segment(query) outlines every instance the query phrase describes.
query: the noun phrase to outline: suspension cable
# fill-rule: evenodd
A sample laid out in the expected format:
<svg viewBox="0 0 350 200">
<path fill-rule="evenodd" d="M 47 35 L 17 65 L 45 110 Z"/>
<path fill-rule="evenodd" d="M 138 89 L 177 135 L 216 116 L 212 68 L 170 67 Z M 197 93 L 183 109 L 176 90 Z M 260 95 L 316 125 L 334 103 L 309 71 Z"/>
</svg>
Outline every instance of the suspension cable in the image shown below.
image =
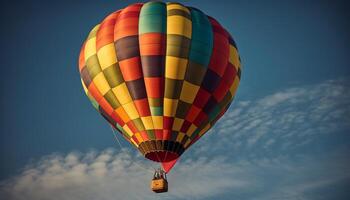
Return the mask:
<svg viewBox="0 0 350 200">
<path fill-rule="evenodd" d="M 152 167 L 154 169 L 154 170 L 149 169 L 149 168 L 143 166 L 134 160 L 133 156 L 129 156 L 132 158 L 133 163 L 134 163 L 141 168 L 142 168 L 152 173 L 154 172 L 155 169 L 156 171 L 156 169 Z M 122 151 L 123 149 L 123 147 L 117 136 L 116 132 L 115 134 L 115 130 L 111 125 L 112 133 L 119 146 Z"/>
</svg>

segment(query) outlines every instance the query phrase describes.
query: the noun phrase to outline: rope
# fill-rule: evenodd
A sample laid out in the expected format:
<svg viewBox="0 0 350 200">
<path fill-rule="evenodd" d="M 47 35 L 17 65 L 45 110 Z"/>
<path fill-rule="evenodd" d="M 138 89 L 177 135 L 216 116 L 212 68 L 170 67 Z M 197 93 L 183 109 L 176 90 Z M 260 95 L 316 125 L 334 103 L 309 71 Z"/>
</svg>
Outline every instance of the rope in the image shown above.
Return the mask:
<svg viewBox="0 0 350 200">
<path fill-rule="evenodd" d="M 115 134 L 115 130 L 111 125 L 112 133 L 119 146 L 122 151 L 123 149 L 123 147 L 117 136 L 116 132 Z M 134 160 L 132 156 L 130 156 L 132 159 L 133 163 L 134 163 L 141 168 L 142 168 L 152 173 L 155 172 L 153 171 L 157 169 L 151 170 L 150 169 L 143 166 Z"/>
</svg>

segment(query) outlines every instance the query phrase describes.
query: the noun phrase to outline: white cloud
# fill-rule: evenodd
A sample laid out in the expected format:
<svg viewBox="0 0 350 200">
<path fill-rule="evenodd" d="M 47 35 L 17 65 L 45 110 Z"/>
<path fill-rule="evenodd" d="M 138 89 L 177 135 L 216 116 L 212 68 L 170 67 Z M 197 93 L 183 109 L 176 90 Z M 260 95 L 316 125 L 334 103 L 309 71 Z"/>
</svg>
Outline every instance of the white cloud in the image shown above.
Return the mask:
<svg viewBox="0 0 350 200">
<path fill-rule="evenodd" d="M 203 142 L 215 142 L 226 145 L 217 145 L 220 151 L 228 146 L 233 146 L 234 150 L 245 148 L 249 149 L 267 147 L 267 146 L 275 148 L 279 146 L 286 150 L 310 143 L 317 140 L 322 135 L 336 134 L 340 131 L 350 130 L 350 86 L 347 81 L 327 81 L 320 84 L 307 86 L 290 88 L 255 100 L 234 102 L 231 108 L 218 123 L 207 135 L 214 135 L 204 137 Z M 207 151 L 206 149 L 201 148 L 202 150 Z"/>
<path fill-rule="evenodd" d="M 211 159 L 203 157 L 195 160 L 188 159 L 182 162 L 173 173 L 169 174 L 169 193 L 157 195 L 150 191 L 149 186 L 153 173 L 140 167 L 140 165 L 145 167 L 145 163 L 136 164 L 134 160 L 139 160 L 135 154 L 127 151 L 119 153 L 109 149 L 102 152 L 89 152 L 85 154 L 75 153 L 71 153 L 65 156 L 57 155 L 52 155 L 44 158 L 33 166 L 29 166 L 22 174 L 4 182 L 1 184 L 0 197 L 9 200 L 44 200 L 48 199 L 53 200 L 77 200 L 96 199 L 107 200 L 111 199 L 115 200 L 132 199 L 156 199 L 159 197 L 166 199 L 201 199 L 219 194 L 228 189 L 238 189 L 244 187 L 249 184 L 246 180 L 232 179 L 232 177 L 238 176 L 239 170 L 227 163 L 221 158 L 217 158 Z"/>
<path fill-rule="evenodd" d="M 347 157 L 348 149 L 315 157 L 303 156 L 299 157 L 296 162 L 285 156 L 281 156 L 272 158 L 264 157 L 250 159 L 248 158 L 235 161 L 229 160 L 224 156 L 212 158 L 202 157 L 194 159 L 187 158 L 179 163 L 175 170 L 169 174 L 169 192 L 165 194 L 155 194 L 150 191 L 149 184 L 152 173 L 139 167 L 134 161 L 141 162 L 134 153 L 126 151 L 119 153 L 108 149 L 101 152 L 89 152 L 85 154 L 73 152 L 65 156 L 53 155 L 45 157 L 33 165 L 29 166 L 19 175 L 1 183 L 0 198 L 10 200 L 78 200 L 95 199 L 108 200 L 141 199 L 210 199 L 227 195 L 231 198 L 268 200 L 275 199 L 314 199 L 307 194 L 321 188 L 331 186 L 340 181 L 350 181 L 350 171 L 347 167 L 349 163 Z"/>
<path fill-rule="evenodd" d="M 256 100 L 234 102 L 233 107 L 216 126 L 193 147 L 187 152 L 169 175 L 169 192 L 165 194 L 153 194 L 149 188 L 149 182 L 152 176 L 152 171 L 145 170 L 139 165 L 151 167 L 138 154 L 125 150 L 118 153 L 111 149 L 100 152 L 94 151 L 83 153 L 73 152 L 63 156 L 56 154 L 45 157 L 36 163 L 27 167 L 21 174 L 0 183 L 0 199 L 15 200 L 82 200 L 97 199 L 101 200 L 150 199 L 252 199 L 266 200 L 281 199 L 299 200 L 324 199 L 334 199 L 338 195 L 342 195 L 345 191 L 331 192 L 327 193 L 327 189 L 337 184 L 350 184 L 349 156 L 350 148 L 332 147 L 320 153 L 310 153 L 306 151 L 292 151 L 313 144 L 318 145 L 314 142 L 323 135 L 330 139 L 343 132 L 347 133 L 350 128 L 350 92 L 347 83 L 340 81 L 328 81 L 320 84 L 304 87 L 286 89 Z"/>
</svg>

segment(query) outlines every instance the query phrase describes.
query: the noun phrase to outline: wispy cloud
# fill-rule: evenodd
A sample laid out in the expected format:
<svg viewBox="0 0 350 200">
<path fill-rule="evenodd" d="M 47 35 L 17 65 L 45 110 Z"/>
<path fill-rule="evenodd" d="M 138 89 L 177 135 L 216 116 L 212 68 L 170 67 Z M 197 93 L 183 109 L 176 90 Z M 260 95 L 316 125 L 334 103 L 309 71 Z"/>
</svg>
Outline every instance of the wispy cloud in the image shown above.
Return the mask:
<svg viewBox="0 0 350 200">
<path fill-rule="evenodd" d="M 350 162 L 348 158 L 350 150 L 346 141 L 330 142 L 341 135 L 347 135 L 350 129 L 350 98 L 349 83 L 342 81 L 327 81 L 320 84 L 286 89 L 259 99 L 235 102 L 233 107 L 215 127 L 186 153 L 174 169 L 169 175 L 169 193 L 163 194 L 153 194 L 149 188 L 149 182 L 153 174 L 139 166 L 148 166 L 136 152 L 123 149 L 120 153 L 110 149 L 101 152 L 93 151 L 85 153 L 72 152 L 67 155 L 54 154 L 43 158 L 38 162 L 26 167 L 21 174 L 2 182 L 0 186 L 0 198 L 11 200 L 57 200 L 74 200 L 99 199 L 103 200 L 136 199 L 240 199 L 267 200 L 280 199 L 297 200 L 328 199 L 348 199 L 349 195 L 345 191 L 350 182 Z M 335 186 L 339 186 L 337 191 L 331 189 Z M 307 146 L 318 147 L 313 149 Z"/>
<path fill-rule="evenodd" d="M 75 200 L 98 199 L 104 200 L 141 199 L 208 199 L 229 196 L 229 198 L 269 200 L 274 199 L 322 199 L 308 193 L 334 185 L 343 180 L 348 184 L 350 183 L 350 172 L 348 165 L 347 155 L 350 151 L 343 152 L 314 157 L 307 156 L 298 158 L 298 162 L 283 156 L 272 158 L 265 157 L 253 159 L 242 159 L 238 161 L 233 161 L 224 156 L 212 158 L 202 157 L 194 159 L 187 158 L 180 163 L 173 172 L 169 174 L 170 188 L 169 193 L 163 194 L 155 194 L 150 191 L 149 184 L 152 173 L 139 167 L 141 163 L 135 164 L 136 157 L 134 153 L 125 151 L 118 153 L 110 149 L 101 152 L 73 153 L 64 156 L 60 155 L 52 155 L 44 158 L 36 164 L 30 166 L 19 175 L 1 183 L 0 198 L 10 200 Z M 317 191 L 325 196 L 326 193 Z"/>
<path fill-rule="evenodd" d="M 85 154 L 77 153 L 71 153 L 65 156 L 57 155 L 52 155 L 44 158 L 34 165 L 29 167 L 21 174 L 1 184 L 0 196 L 4 199 L 13 200 L 47 199 L 54 200 L 58 200 L 115 199 L 155 199 L 159 198 L 172 199 L 200 199 L 213 196 L 222 193 L 228 189 L 236 189 L 244 187 L 249 184 L 246 180 L 232 179 L 232 177 L 238 177 L 240 170 L 231 166 L 229 163 L 225 163 L 223 158 L 208 159 L 204 157 L 194 160 L 188 159 L 180 164 L 176 171 L 169 175 L 170 183 L 170 189 L 169 193 L 160 195 L 153 194 L 148 187 L 153 174 L 139 166 L 147 166 L 143 163 L 134 163 L 137 159 L 135 154 L 126 150 L 120 153 L 109 149 L 102 152 L 89 152 Z"/>
<path fill-rule="evenodd" d="M 283 90 L 256 100 L 244 101 L 235 102 L 232 107 L 208 134 L 210 136 L 205 136 L 202 143 L 220 143 L 220 145 L 209 145 L 213 154 L 216 146 L 218 152 L 222 152 L 223 148 L 227 148 L 228 146 L 236 151 L 259 149 L 260 151 L 271 150 L 289 151 L 309 144 L 325 137 L 335 138 L 334 134 L 344 133 L 350 130 L 350 85 L 348 81 L 332 80 L 320 84 L 291 88 Z M 197 151 L 206 151 L 205 146 L 197 148 Z"/>
</svg>

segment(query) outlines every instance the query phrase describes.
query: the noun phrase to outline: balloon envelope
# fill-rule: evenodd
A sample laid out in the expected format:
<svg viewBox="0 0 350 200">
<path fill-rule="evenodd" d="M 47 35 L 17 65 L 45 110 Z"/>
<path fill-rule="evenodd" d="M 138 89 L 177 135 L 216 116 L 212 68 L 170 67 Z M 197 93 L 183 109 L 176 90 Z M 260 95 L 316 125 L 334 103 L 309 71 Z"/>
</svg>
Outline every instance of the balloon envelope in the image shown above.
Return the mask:
<svg viewBox="0 0 350 200">
<path fill-rule="evenodd" d="M 241 71 L 240 60 L 235 42 L 228 32 L 214 19 L 195 8 L 189 7 L 176 3 L 149 2 L 144 4 L 133 4 L 110 14 L 99 24 L 92 29 L 81 49 L 79 61 L 79 70 L 85 92 L 94 106 L 104 118 L 147 158 L 154 161 L 163 163 L 164 169 L 168 172 L 183 153 L 187 149 L 212 127 L 215 123 L 225 112 L 233 99 L 239 83 Z"/>
</svg>

